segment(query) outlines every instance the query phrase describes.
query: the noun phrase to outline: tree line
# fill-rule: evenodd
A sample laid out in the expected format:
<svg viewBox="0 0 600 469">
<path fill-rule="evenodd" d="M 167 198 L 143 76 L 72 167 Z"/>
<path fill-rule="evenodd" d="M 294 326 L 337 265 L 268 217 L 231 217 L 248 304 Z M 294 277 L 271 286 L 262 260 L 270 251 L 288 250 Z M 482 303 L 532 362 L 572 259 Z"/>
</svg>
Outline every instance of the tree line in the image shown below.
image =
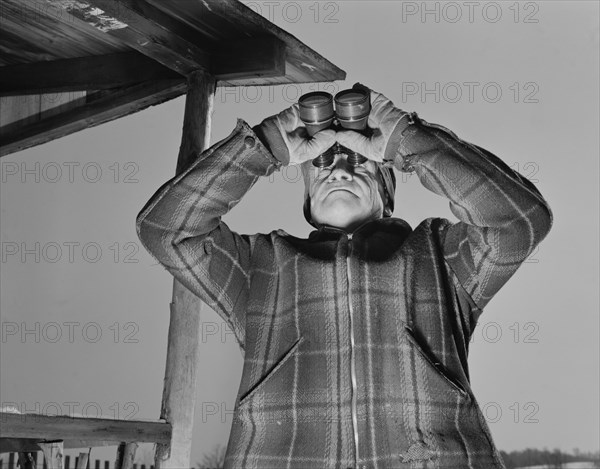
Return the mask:
<svg viewBox="0 0 600 469">
<path fill-rule="evenodd" d="M 564 464 L 571 462 L 591 462 L 595 463 L 596 467 L 600 469 L 600 451 L 592 452 L 582 452 L 575 448 L 572 454 L 563 452 L 558 449 L 549 450 L 545 448 L 541 450 L 533 448 L 527 448 L 523 450 L 507 452 L 499 451 L 507 468 L 508 469 L 514 469 L 522 467 L 541 465 L 545 465 L 549 467 L 558 469 L 562 468 Z"/>
<path fill-rule="evenodd" d="M 596 467 L 600 469 L 600 451 L 592 452 L 583 452 L 576 448 L 574 449 L 572 454 L 563 452 L 558 449 L 549 450 L 546 448 L 542 449 L 528 448 L 527 449 L 509 452 L 501 451 L 500 452 L 507 469 L 515 469 L 530 466 L 545 465 L 550 468 L 557 469 L 562 468 L 564 464 L 571 462 L 593 462 Z M 196 465 L 201 469 L 213 469 L 222 468 L 224 463 L 225 458 L 226 446 L 217 445 L 210 451 L 204 454 L 202 460 Z"/>
</svg>

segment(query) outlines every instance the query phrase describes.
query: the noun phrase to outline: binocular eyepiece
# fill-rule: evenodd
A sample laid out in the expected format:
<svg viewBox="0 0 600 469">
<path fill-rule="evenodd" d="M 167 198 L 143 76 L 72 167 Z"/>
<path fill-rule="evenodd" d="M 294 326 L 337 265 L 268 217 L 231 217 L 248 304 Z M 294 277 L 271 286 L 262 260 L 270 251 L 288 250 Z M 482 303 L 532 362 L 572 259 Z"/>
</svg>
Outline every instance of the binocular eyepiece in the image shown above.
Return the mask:
<svg viewBox="0 0 600 469">
<path fill-rule="evenodd" d="M 368 117 L 371 109 L 370 96 L 368 91 L 360 89 L 348 89 L 337 93 L 334 98 L 330 93 L 320 91 L 303 94 L 298 100 L 300 117 L 311 137 L 319 131 L 330 128 L 335 130 L 348 129 L 358 131 L 367 137 L 370 130 L 367 126 Z M 330 148 L 312 161 L 313 165 L 319 168 L 329 167 L 334 162 L 336 154 L 346 154 L 348 163 L 356 167 L 367 161 L 366 157 L 336 143 Z"/>
</svg>

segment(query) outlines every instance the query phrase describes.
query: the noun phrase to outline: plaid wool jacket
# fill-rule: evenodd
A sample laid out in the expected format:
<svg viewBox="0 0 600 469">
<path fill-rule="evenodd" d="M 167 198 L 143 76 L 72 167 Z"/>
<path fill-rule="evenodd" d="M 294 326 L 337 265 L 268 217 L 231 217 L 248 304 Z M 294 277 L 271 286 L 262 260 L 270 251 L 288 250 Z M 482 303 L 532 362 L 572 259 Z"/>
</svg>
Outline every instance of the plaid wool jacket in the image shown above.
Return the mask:
<svg viewBox="0 0 600 469">
<path fill-rule="evenodd" d="M 232 232 L 221 218 L 238 202 L 261 176 L 267 176 L 282 166 L 241 119 L 232 134 L 197 156 L 188 168 L 160 188 L 138 215 L 137 230 L 144 247 L 171 273 L 228 322 L 244 353 L 243 372 L 236 402 L 225 467 L 269 468 L 500 468 L 504 466 L 470 386 L 467 360 L 469 341 L 483 308 L 550 230 L 552 219 L 550 208 L 533 185 L 489 152 L 463 141 L 443 127 L 426 122 L 413 115 L 400 140 L 395 165 L 401 171 L 415 171 L 424 187 L 448 199 L 457 224 L 441 218 L 428 218 L 413 229 L 402 219 L 384 218 L 364 224 L 352 234 L 323 225 L 304 240 L 279 230 L 266 234 L 245 235 Z"/>
</svg>

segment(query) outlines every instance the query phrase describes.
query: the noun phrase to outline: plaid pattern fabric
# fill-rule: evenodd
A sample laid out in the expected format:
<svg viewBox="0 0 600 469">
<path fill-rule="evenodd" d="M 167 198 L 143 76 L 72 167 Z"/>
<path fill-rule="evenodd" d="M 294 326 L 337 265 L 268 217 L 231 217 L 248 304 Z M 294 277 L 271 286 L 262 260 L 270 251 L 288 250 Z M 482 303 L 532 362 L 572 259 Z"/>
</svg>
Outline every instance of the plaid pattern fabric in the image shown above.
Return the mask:
<svg viewBox="0 0 600 469">
<path fill-rule="evenodd" d="M 226 467 L 272 468 L 301 467 L 334 468 L 504 468 L 470 386 L 467 360 L 469 340 L 483 307 L 547 234 L 553 219 L 549 208 L 534 186 L 485 150 L 462 141 L 442 127 L 426 123 L 414 115 L 401 140 L 396 166 L 403 171 L 415 171 L 425 187 L 447 198 L 459 223 L 429 217 L 413 230 L 404 220 L 389 218 L 368 222 L 351 235 L 325 226 L 311 233 L 308 239 L 299 239 L 280 230 L 266 234 L 242 235 L 233 232 L 220 219 L 258 180 L 281 166 L 241 119 L 231 135 L 201 154 L 187 169 L 158 190 L 136 219 L 139 238 L 153 256 L 230 324 L 244 352 L 244 365 L 226 457 Z"/>
</svg>

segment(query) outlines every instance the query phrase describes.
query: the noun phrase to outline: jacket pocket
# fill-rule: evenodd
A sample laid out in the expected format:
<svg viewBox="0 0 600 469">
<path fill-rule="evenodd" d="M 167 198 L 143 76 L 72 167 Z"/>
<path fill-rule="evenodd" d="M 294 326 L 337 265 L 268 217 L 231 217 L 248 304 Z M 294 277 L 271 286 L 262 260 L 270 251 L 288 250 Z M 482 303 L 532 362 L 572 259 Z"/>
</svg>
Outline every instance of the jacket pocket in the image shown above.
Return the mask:
<svg viewBox="0 0 600 469">
<path fill-rule="evenodd" d="M 459 381 L 451 376 L 451 375 L 443 364 L 433 359 L 421 342 L 421 341 L 409 326 L 405 326 L 408 340 L 425 361 L 431 368 L 434 373 L 443 378 L 443 379 L 453 390 L 457 392 L 463 397 L 468 397 L 469 393 Z"/>
<path fill-rule="evenodd" d="M 296 353 L 301 343 L 302 343 L 304 339 L 302 336 L 298 338 L 279 360 L 279 361 L 270 368 L 265 375 L 260 378 L 257 382 L 250 387 L 250 389 L 241 396 L 238 403 L 238 408 L 241 408 L 248 404 L 256 394 L 263 390 L 265 386 L 278 372 Z"/>
</svg>

